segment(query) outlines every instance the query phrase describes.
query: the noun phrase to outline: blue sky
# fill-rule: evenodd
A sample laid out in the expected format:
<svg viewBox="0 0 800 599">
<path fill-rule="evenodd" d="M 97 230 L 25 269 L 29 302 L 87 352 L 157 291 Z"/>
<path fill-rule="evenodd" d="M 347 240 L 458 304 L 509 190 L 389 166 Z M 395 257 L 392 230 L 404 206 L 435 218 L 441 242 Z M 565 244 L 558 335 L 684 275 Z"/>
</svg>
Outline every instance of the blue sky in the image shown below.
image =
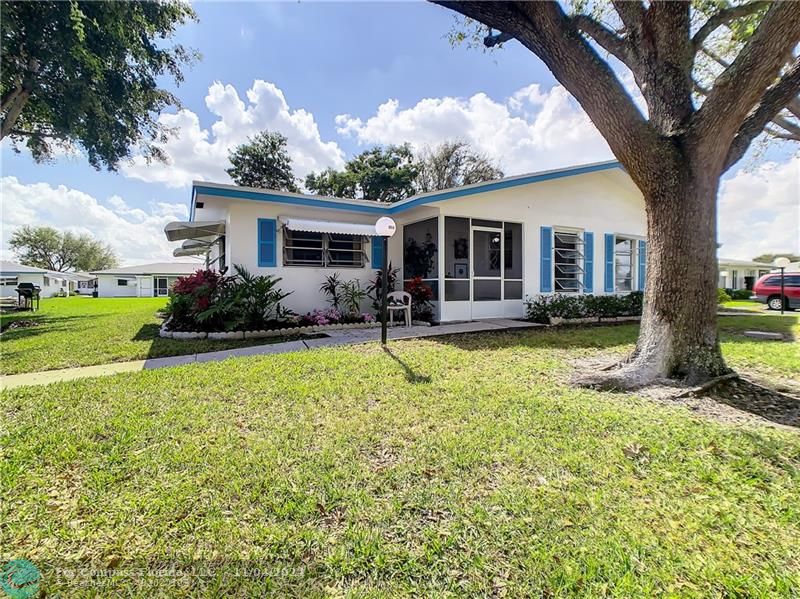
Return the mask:
<svg viewBox="0 0 800 599">
<path fill-rule="evenodd" d="M 499 161 L 508 175 L 612 157 L 584 114 L 535 56 L 514 42 L 496 53 L 450 46 L 447 35 L 455 22 L 452 12 L 426 3 L 198 3 L 194 4 L 200 21 L 181 28 L 177 40 L 200 51 L 202 59 L 185 73 L 185 82 L 175 90 L 187 111 L 170 123 L 181 131 L 180 138 L 167 147 L 172 165 L 126 165 L 117 173 L 97 172 L 81 156 L 61 157 L 54 164 L 36 165 L 25 151 L 16 155 L 5 142 L 2 148 L 4 244 L 12 228 L 31 222 L 89 231 L 112 244 L 126 263 L 167 259 L 170 249 L 158 231 L 168 219 L 181 218 L 189 197 L 188 183 L 193 177 L 227 182 L 223 171 L 228 148 L 262 128 L 279 129 L 287 136 L 298 174 L 334 165 L 373 144 L 409 141 L 418 148 L 458 136 Z M 720 225 L 725 256 L 746 258 L 758 250 L 797 250 L 799 163 L 789 149 L 773 149 L 760 159 L 750 158 L 728 176 L 723 191 Z M 768 231 L 781 230 L 774 247 L 753 225 L 754 221 Z"/>
</svg>

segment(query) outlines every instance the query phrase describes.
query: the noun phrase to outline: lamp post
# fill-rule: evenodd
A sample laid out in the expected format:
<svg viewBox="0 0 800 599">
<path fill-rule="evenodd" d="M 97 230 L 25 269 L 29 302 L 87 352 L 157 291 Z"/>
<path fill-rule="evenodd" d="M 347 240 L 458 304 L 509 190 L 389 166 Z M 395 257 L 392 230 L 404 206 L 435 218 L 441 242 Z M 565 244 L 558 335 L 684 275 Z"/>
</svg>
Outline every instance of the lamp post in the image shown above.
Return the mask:
<svg viewBox="0 0 800 599">
<path fill-rule="evenodd" d="M 376 234 L 382 238 L 383 248 L 382 264 L 381 297 L 381 342 L 382 346 L 386 346 L 387 342 L 388 295 L 388 240 L 396 231 L 396 225 L 392 218 L 386 217 L 381 217 L 375 223 Z"/>
<path fill-rule="evenodd" d="M 780 274 L 781 302 L 781 314 L 784 315 L 785 303 L 784 280 L 784 276 L 785 268 L 790 264 L 790 260 L 785 257 L 780 257 L 775 259 L 774 264 L 776 267 L 780 269 Z"/>
</svg>

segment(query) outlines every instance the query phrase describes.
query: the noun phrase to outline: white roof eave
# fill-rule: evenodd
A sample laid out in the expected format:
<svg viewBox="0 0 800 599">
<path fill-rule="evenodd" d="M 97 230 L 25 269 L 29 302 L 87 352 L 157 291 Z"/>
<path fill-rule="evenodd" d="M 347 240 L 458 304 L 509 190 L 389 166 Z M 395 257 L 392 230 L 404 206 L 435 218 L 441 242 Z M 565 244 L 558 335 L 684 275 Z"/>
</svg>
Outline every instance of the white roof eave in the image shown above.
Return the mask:
<svg viewBox="0 0 800 599">
<path fill-rule="evenodd" d="M 174 221 L 167 224 L 164 228 L 165 235 L 169 241 L 178 241 L 188 239 L 193 239 L 224 235 L 225 233 L 225 220 L 219 220 L 217 221 Z"/>
</svg>

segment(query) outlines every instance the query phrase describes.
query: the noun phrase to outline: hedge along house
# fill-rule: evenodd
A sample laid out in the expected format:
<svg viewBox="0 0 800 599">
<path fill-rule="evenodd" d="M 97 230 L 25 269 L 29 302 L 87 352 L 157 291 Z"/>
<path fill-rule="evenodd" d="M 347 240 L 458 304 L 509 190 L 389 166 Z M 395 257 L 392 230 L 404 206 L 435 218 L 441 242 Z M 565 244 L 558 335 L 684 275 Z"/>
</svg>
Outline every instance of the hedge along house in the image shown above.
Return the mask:
<svg viewBox="0 0 800 599">
<path fill-rule="evenodd" d="M 393 204 L 307 195 L 201 182 L 194 182 L 189 221 L 169 223 L 164 230 L 170 241 L 184 240 L 174 256 L 205 255 L 210 268 L 223 269 L 237 263 L 256 273 L 281 277 L 281 289 L 293 292 L 283 303 L 300 314 L 327 305 L 319 289 L 326 276 L 338 272 L 343 280 L 358 279 L 366 286 L 382 263 L 382 243 L 375 236 L 374 221 L 385 215 L 396 220 L 398 232 L 389 241 L 389 261 L 399 269 L 404 283 L 418 276 L 432 289 L 436 320 L 451 321 L 524 316 L 524 298 L 541 294 L 624 293 L 644 288 L 646 216 L 642 195 L 618 162 L 604 162 L 513 177 L 413 196 Z"/>
</svg>

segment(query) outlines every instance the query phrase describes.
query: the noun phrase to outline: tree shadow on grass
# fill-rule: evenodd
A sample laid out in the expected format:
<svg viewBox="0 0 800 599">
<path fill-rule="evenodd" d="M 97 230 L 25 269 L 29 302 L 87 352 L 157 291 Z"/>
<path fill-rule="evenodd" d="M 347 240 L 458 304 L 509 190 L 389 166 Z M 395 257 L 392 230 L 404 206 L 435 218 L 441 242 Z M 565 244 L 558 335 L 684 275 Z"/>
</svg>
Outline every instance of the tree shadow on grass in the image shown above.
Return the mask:
<svg viewBox="0 0 800 599">
<path fill-rule="evenodd" d="M 629 324 L 611 324 L 600 326 L 568 326 L 553 328 L 516 329 L 455 334 L 432 338 L 437 342 L 453 346 L 466 351 L 482 351 L 515 347 L 550 349 L 605 349 L 620 348 L 635 343 L 638 333 L 638 324 Z"/>
<path fill-rule="evenodd" d="M 38 312 L 26 312 L 30 316 L 23 318 L 17 318 L 4 324 L 4 327 L 0 339 L 4 342 L 11 342 L 50 333 L 71 329 L 77 322 L 95 318 L 95 315 L 55 316 L 38 315 Z M 33 325 L 18 328 L 12 325 L 22 320 L 31 321 Z"/>
<path fill-rule="evenodd" d="M 387 347 L 383 347 L 383 352 L 400 365 L 404 371 L 405 376 L 408 382 L 414 384 L 429 384 L 432 380 L 429 375 L 422 375 L 418 374 L 406 363 L 389 348 Z"/>
<path fill-rule="evenodd" d="M 753 383 L 745 379 L 734 379 L 715 386 L 704 395 L 716 401 L 741 411 L 747 412 L 773 422 L 787 426 L 800 427 L 800 399 Z"/>
</svg>

